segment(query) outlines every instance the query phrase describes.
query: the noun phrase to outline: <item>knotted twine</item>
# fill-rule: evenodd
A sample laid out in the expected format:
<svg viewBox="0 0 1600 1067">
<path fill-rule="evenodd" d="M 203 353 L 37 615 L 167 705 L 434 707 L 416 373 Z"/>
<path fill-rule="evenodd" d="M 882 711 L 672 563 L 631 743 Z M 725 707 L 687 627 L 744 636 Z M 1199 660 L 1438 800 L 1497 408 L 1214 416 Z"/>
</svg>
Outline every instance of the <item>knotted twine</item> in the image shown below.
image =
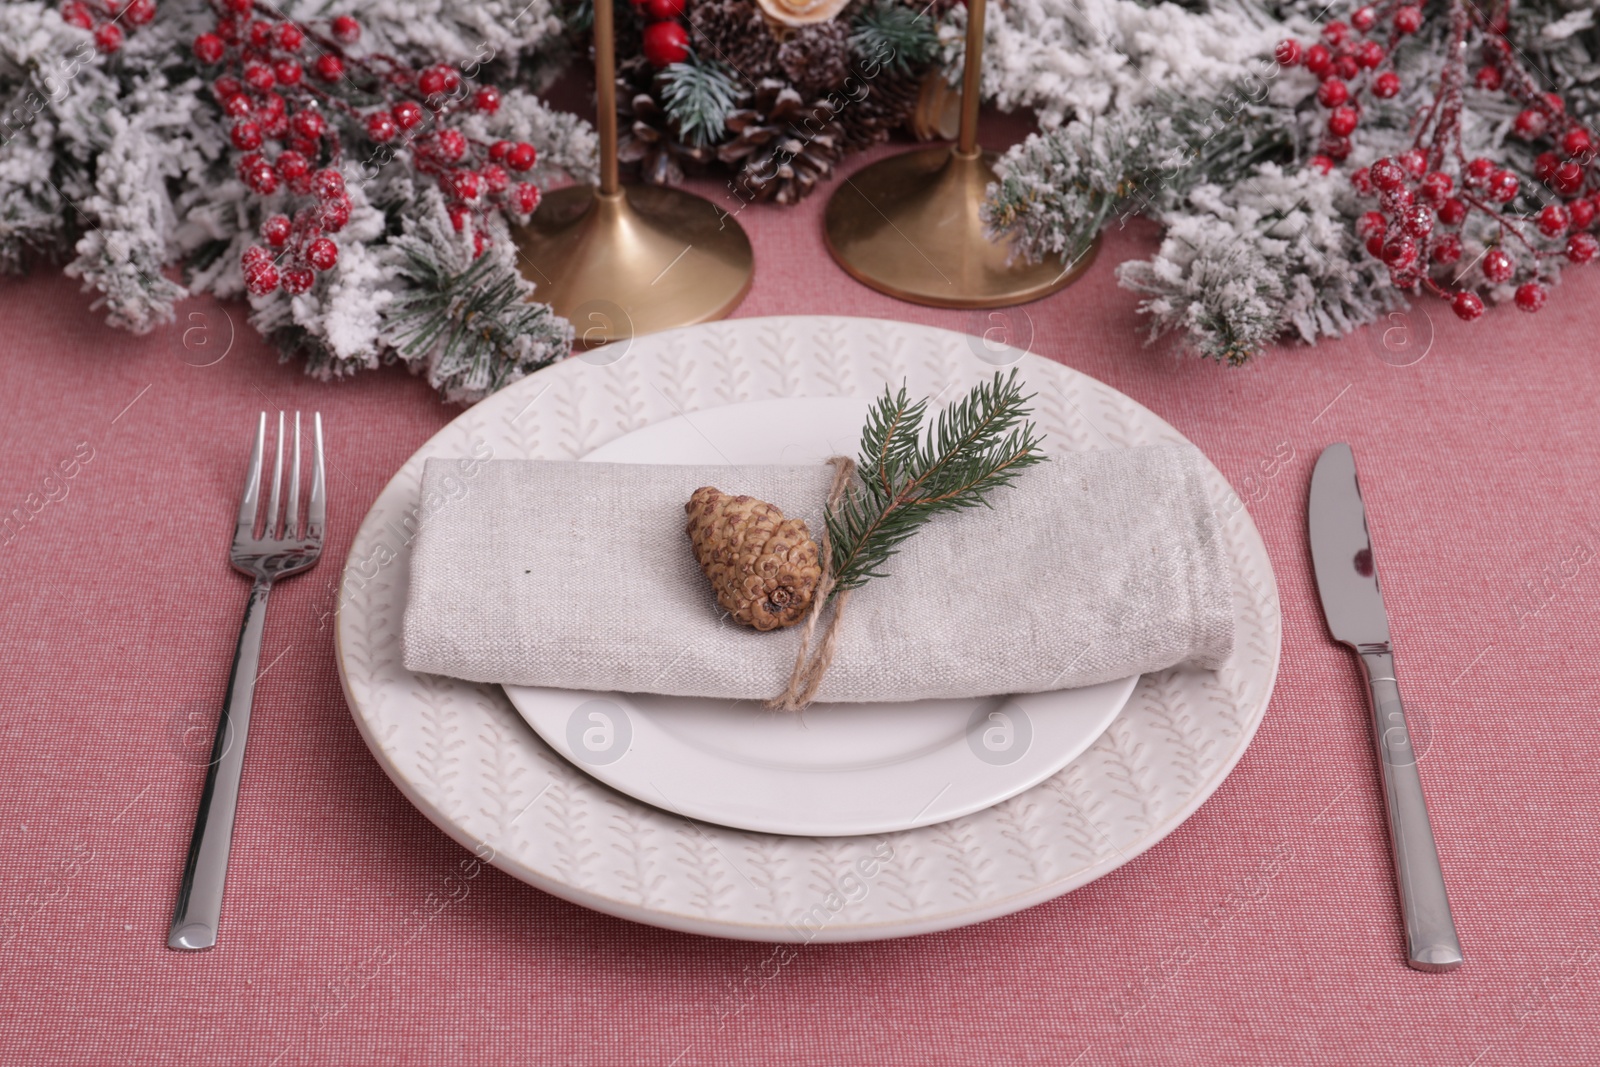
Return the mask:
<svg viewBox="0 0 1600 1067">
<path fill-rule="evenodd" d="M 836 583 L 832 570 L 831 538 L 826 520 L 823 525 L 820 548 L 822 571 L 787 686 L 783 692 L 765 703 L 768 710 L 801 711 L 812 702 L 834 657 L 839 626 L 851 593 L 848 589 L 839 595 L 832 617 L 813 655 L 811 645 L 821 615 Z M 854 460 L 845 456 L 833 456 L 826 461 L 835 468 L 835 476 L 828 493 L 827 508 L 830 513 L 847 490 L 856 468 Z"/>
</svg>

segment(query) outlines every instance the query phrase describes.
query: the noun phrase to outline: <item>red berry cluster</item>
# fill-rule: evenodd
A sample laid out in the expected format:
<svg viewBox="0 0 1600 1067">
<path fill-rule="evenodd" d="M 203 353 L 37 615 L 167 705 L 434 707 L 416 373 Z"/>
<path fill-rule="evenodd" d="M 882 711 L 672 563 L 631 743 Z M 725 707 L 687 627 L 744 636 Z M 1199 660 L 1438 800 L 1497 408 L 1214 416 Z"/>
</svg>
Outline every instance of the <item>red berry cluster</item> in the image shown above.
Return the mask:
<svg viewBox="0 0 1600 1067">
<path fill-rule="evenodd" d="M 1381 6 L 1363 5 L 1352 14 L 1350 22 L 1332 21 L 1323 28 L 1320 42 L 1306 46 L 1293 39 L 1281 41 L 1274 53 L 1279 66 L 1302 65 L 1321 81 L 1316 95 L 1318 103 L 1329 112 L 1318 154 L 1311 163 L 1325 174 L 1352 153 L 1350 135 L 1359 127 L 1363 110 L 1356 94 L 1363 88 L 1379 99 L 1395 98 L 1402 88 L 1400 77 L 1391 68 L 1391 52 L 1401 37 L 1417 32 L 1422 23 L 1421 8 L 1412 4 L 1390 2 Z"/>
<path fill-rule="evenodd" d="M 122 23 L 132 27 L 141 27 L 150 23 L 157 14 L 156 0 L 128 0 L 125 4 L 118 0 L 99 0 L 95 4 L 83 0 L 65 0 L 60 9 L 64 22 L 82 29 L 92 31 L 97 50 L 105 55 L 119 51 L 125 42 L 126 36 Z"/>
<path fill-rule="evenodd" d="M 642 49 L 645 57 L 652 66 L 659 69 L 685 60 L 689 54 L 689 34 L 680 20 L 686 10 L 686 0 L 632 0 L 633 6 L 652 20 L 643 30 Z"/>
<path fill-rule="evenodd" d="M 472 141 L 448 122 L 465 109 L 492 116 L 502 104 L 499 92 L 488 85 L 469 89 L 458 69 L 443 63 L 416 70 L 387 55 L 353 56 L 344 49 L 360 41 L 361 24 L 345 14 L 319 24 L 274 18 L 272 9 L 253 0 L 211 0 L 217 19 L 214 30 L 196 37 L 192 50 L 202 65 L 223 67 L 211 88 L 225 115 L 231 119 L 230 140 L 241 153 L 236 171 L 249 190 L 264 198 L 284 192 L 310 201 L 296 210 L 268 215 L 259 231 L 266 244 L 250 246 L 241 259 L 249 292 L 263 296 L 282 288 L 293 295 L 307 291 L 319 273 L 337 265 L 339 247 L 328 235 L 338 233 L 350 219 L 351 203 L 340 168 L 344 155 L 340 126 L 360 132 L 386 160 L 393 157 L 387 146 L 410 148 L 413 169 L 438 180 L 457 231 L 469 229 L 473 216 L 500 209 L 527 216 L 539 205 L 539 188 L 527 182 L 513 182 L 508 171 L 527 172 L 537 163 L 537 152 L 530 143 Z M 373 111 L 360 109 L 345 96 L 352 88 L 359 99 L 394 101 Z M 475 255 L 491 243 L 486 228 L 472 228 Z M 301 57 L 309 42 L 317 54 L 308 74 Z M 270 141 L 280 145 L 271 159 L 263 146 Z"/>
<path fill-rule="evenodd" d="M 1509 29 L 1509 0 L 1493 5 L 1489 14 L 1463 0 L 1448 0 L 1451 35 L 1449 57 L 1435 101 L 1424 109 L 1412 149 L 1353 171 L 1350 179 L 1360 195 L 1377 197 L 1380 209 L 1365 213 L 1355 227 L 1370 254 L 1383 261 L 1396 288 L 1424 290 L 1447 300 L 1460 318 L 1470 321 L 1484 313 L 1483 300 L 1470 288 L 1458 290 L 1441 285 L 1428 275 L 1431 267 L 1455 264 L 1462 258 L 1461 226 L 1475 213 L 1493 221 L 1500 233 L 1479 263 L 1483 281 L 1495 287 L 1523 279 L 1514 294 L 1517 307 L 1530 312 L 1541 309 L 1549 296 L 1539 270 L 1539 260 L 1562 256 L 1574 264 L 1590 263 L 1600 252 L 1600 243 L 1589 230 L 1600 214 L 1600 194 L 1588 186 L 1597 139 L 1568 115 L 1559 95 L 1540 92 L 1504 35 Z M 1387 0 L 1355 11 L 1349 24 L 1331 23 L 1323 30 L 1323 43 L 1303 49 L 1298 41 L 1280 43 L 1276 57 L 1283 66 L 1301 62 L 1322 80 L 1317 101 L 1331 112 L 1321 153 L 1310 162 L 1325 173 L 1350 154 L 1349 135 L 1360 122 L 1360 103 L 1350 98 L 1349 77 L 1361 69 L 1372 71 L 1365 89 L 1378 98 L 1393 97 L 1401 89 L 1398 77 L 1382 68 L 1398 39 L 1421 28 L 1421 9 L 1406 0 Z M 1548 203 L 1533 215 L 1514 214 L 1513 203 L 1527 191 L 1516 173 L 1488 158 L 1466 159 L 1461 147 L 1460 127 L 1467 33 L 1474 28 L 1482 32 L 1484 63 L 1472 76 L 1478 89 L 1506 92 L 1525 106 L 1513 124 L 1518 134 L 1529 139 L 1548 138 L 1556 147 L 1537 156 L 1534 176 L 1565 202 Z M 1352 33 L 1385 32 L 1388 44 L 1352 38 Z M 1542 250 L 1533 229 L 1546 240 Z"/>
</svg>

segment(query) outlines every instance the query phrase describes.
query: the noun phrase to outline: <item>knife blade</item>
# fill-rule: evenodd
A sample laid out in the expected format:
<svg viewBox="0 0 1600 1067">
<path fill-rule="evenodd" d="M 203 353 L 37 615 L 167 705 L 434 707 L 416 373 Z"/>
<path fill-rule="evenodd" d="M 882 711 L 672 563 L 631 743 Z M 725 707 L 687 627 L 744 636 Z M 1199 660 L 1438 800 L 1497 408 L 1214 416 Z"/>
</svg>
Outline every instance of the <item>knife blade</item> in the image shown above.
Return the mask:
<svg viewBox="0 0 1600 1067">
<path fill-rule="evenodd" d="M 1463 958 L 1451 911 L 1398 685 L 1388 623 L 1352 450 L 1347 443 L 1330 444 L 1319 457 L 1312 474 L 1308 507 L 1308 525 L 1312 562 L 1325 618 L 1333 638 L 1356 651 L 1366 677 L 1407 946 L 1407 965 L 1422 971 L 1448 971 L 1460 966 Z"/>
</svg>

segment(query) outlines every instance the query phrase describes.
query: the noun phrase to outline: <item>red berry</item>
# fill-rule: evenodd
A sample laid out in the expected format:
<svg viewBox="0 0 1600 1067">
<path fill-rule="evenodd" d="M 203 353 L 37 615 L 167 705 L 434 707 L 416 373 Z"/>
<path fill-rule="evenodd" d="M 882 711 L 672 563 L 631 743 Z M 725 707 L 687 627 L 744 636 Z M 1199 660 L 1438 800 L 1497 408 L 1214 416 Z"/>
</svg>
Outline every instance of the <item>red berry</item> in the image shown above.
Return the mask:
<svg viewBox="0 0 1600 1067">
<path fill-rule="evenodd" d="M 1277 64 L 1285 67 L 1297 65 L 1303 57 L 1302 47 L 1298 41 L 1291 39 L 1285 39 L 1276 46 L 1274 54 Z"/>
<path fill-rule="evenodd" d="M 1399 164 L 1392 159 L 1386 158 L 1380 158 L 1371 165 L 1370 172 L 1372 183 L 1381 191 L 1387 192 L 1400 189 L 1405 184 L 1405 172 Z"/>
<path fill-rule="evenodd" d="M 1371 195 L 1373 191 L 1373 186 L 1369 168 L 1363 166 L 1350 174 L 1351 183 L 1358 193 L 1364 196 Z"/>
<path fill-rule="evenodd" d="M 338 247 L 333 241 L 327 238 L 318 238 L 309 244 L 306 250 L 306 259 L 316 271 L 327 271 L 336 265 L 338 257 Z"/>
<path fill-rule="evenodd" d="M 281 177 L 287 181 L 292 182 L 304 177 L 309 172 L 309 163 L 304 155 L 296 151 L 283 151 L 278 157 L 276 165 Z"/>
<path fill-rule="evenodd" d="M 492 241 L 488 234 L 480 230 L 475 232 L 473 236 L 474 258 L 480 257 L 483 253 L 492 243 Z"/>
<path fill-rule="evenodd" d="M 276 79 L 271 67 L 267 63 L 252 62 L 244 64 L 244 82 L 257 92 L 264 93 L 269 91 L 276 85 Z"/>
<path fill-rule="evenodd" d="M 491 87 L 485 87 L 478 89 L 473 98 L 473 107 L 478 111 L 485 114 L 492 115 L 498 111 L 501 103 L 501 97 L 499 91 Z"/>
<path fill-rule="evenodd" d="M 1322 154 L 1318 154 L 1311 157 L 1307 164 L 1312 168 L 1324 175 L 1330 174 L 1335 165 L 1335 161 L 1331 157 Z"/>
<path fill-rule="evenodd" d="M 1568 206 L 1572 229 L 1576 231 L 1585 230 L 1589 227 L 1596 217 L 1596 209 L 1594 203 L 1590 200 L 1579 198 L 1571 202 Z"/>
<path fill-rule="evenodd" d="M 1580 164 L 1569 160 L 1559 165 L 1552 176 L 1550 185 L 1563 195 L 1570 196 L 1577 193 L 1582 187 L 1584 180 L 1584 171 Z"/>
<path fill-rule="evenodd" d="M 332 20 L 331 29 L 335 38 L 345 44 L 353 44 L 360 40 L 361 32 L 361 26 L 353 17 L 346 15 L 339 15 Z"/>
<path fill-rule="evenodd" d="M 264 50 L 270 48 L 274 37 L 274 29 L 271 23 L 260 20 L 254 20 L 248 25 L 248 37 L 250 45 L 257 49 Z"/>
<path fill-rule="evenodd" d="M 1401 34 L 1411 34 L 1417 32 L 1422 22 L 1422 13 L 1420 7 L 1414 6 L 1405 6 L 1397 10 L 1394 17 L 1394 29 Z"/>
<path fill-rule="evenodd" d="M 288 137 L 286 144 L 288 149 L 304 156 L 309 160 L 320 158 L 321 150 L 320 142 L 311 141 L 298 137 Z"/>
<path fill-rule="evenodd" d="M 300 63 L 292 60 L 281 60 L 275 64 L 273 69 L 278 83 L 285 86 L 295 86 L 301 84 L 303 77 L 303 69 Z"/>
<path fill-rule="evenodd" d="M 317 77 L 323 81 L 331 83 L 339 81 L 343 77 L 344 71 L 344 63 L 340 57 L 332 54 L 323 54 L 316 59 L 314 66 L 314 71 Z"/>
<path fill-rule="evenodd" d="M 1463 200 L 1456 198 L 1449 198 L 1439 205 L 1437 212 L 1440 222 L 1448 226 L 1458 226 L 1464 221 L 1468 213 L 1468 206 Z"/>
<path fill-rule="evenodd" d="M 1353 55 L 1345 54 L 1336 57 L 1333 64 L 1333 73 L 1342 79 L 1348 81 L 1354 79 L 1360 72 L 1360 67 Z"/>
<path fill-rule="evenodd" d="M 1383 245 L 1382 254 L 1383 261 L 1392 269 L 1403 270 L 1413 264 L 1417 258 L 1418 250 L 1415 242 L 1408 236 L 1401 234 L 1389 238 Z"/>
<path fill-rule="evenodd" d="M 1515 264 L 1512 258 L 1501 248 L 1492 248 L 1485 253 L 1482 263 L 1482 271 L 1486 279 L 1495 284 L 1502 284 L 1510 280 L 1515 270 Z"/>
<path fill-rule="evenodd" d="M 1313 74 L 1320 78 L 1325 76 L 1332 70 L 1332 55 L 1326 47 L 1320 44 L 1314 44 L 1307 49 L 1305 55 L 1305 66 Z"/>
<path fill-rule="evenodd" d="M 253 110 L 253 106 L 247 96 L 241 92 L 227 98 L 223 104 L 224 113 L 230 117 L 237 118 L 243 118 L 249 116 Z"/>
<path fill-rule="evenodd" d="M 1369 254 L 1375 258 L 1381 259 L 1383 254 L 1384 238 L 1382 235 L 1374 235 L 1365 239 L 1365 247 Z"/>
<path fill-rule="evenodd" d="M 1482 157 L 1478 157 L 1469 162 L 1466 169 L 1466 182 L 1469 186 L 1480 187 L 1486 185 L 1495 173 L 1497 168 L 1493 161 Z"/>
<path fill-rule="evenodd" d="M 212 90 L 215 97 L 219 102 L 225 102 L 230 98 L 237 95 L 243 91 L 242 83 L 238 79 L 231 76 L 225 75 L 216 79 L 212 85 Z"/>
<path fill-rule="evenodd" d="M 1410 188 L 1399 188 L 1381 194 L 1380 201 L 1385 210 L 1394 215 L 1398 215 L 1411 208 L 1416 201 L 1415 195 Z"/>
<path fill-rule="evenodd" d="M 481 169 L 480 176 L 487 191 L 493 195 L 504 193 L 509 186 L 509 173 L 502 167 L 495 164 L 488 164 Z"/>
<path fill-rule="evenodd" d="M 1515 294 L 1515 304 L 1520 310 L 1531 313 L 1539 310 L 1545 305 L 1548 295 L 1546 288 L 1537 282 L 1529 282 L 1519 287 Z"/>
<path fill-rule="evenodd" d="M 1461 242 L 1459 236 L 1455 234 L 1444 234 L 1434 241 L 1431 254 L 1434 262 L 1440 264 L 1451 264 L 1456 262 L 1460 259 L 1462 251 Z"/>
<path fill-rule="evenodd" d="M 1558 204 L 1551 204 L 1543 209 L 1537 216 L 1537 226 L 1541 233 L 1550 238 L 1558 237 L 1566 233 L 1571 221 L 1568 211 Z"/>
<path fill-rule="evenodd" d="M 211 33 L 203 33 L 195 38 L 192 46 L 194 54 L 199 62 L 208 65 L 214 65 L 222 60 L 225 50 L 225 45 L 221 38 Z"/>
<path fill-rule="evenodd" d="M 339 195 L 323 201 L 319 217 L 324 228 L 330 232 L 338 232 L 348 223 L 351 212 L 351 203 L 348 197 L 344 195 Z"/>
<path fill-rule="evenodd" d="M 1565 114 L 1565 104 L 1563 99 L 1556 93 L 1551 92 L 1543 94 L 1542 99 L 1550 110 L 1555 114 L 1559 116 Z"/>
<path fill-rule="evenodd" d="M 1349 157 L 1352 150 L 1352 143 L 1348 137 L 1340 136 L 1331 136 L 1323 142 L 1322 148 L 1323 153 L 1335 161 L 1341 161 Z"/>
<path fill-rule="evenodd" d="M 1369 40 L 1362 43 L 1354 52 L 1354 57 L 1359 67 L 1363 69 L 1373 69 L 1383 62 L 1386 55 L 1384 48 L 1378 42 Z"/>
<path fill-rule="evenodd" d="M 481 192 L 481 185 L 479 176 L 476 172 L 468 170 L 458 170 L 440 177 L 440 186 L 443 191 L 459 200 L 469 203 L 477 199 Z"/>
<path fill-rule="evenodd" d="M 312 110 L 304 110 L 295 114 L 290 121 L 290 128 L 296 136 L 309 140 L 314 141 L 322 137 L 326 130 L 326 123 L 320 112 Z"/>
<path fill-rule="evenodd" d="M 65 22 L 78 28 L 88 30 L 93 27 L 93 17 L 87 5 L 80 0 L 67 0 L 60 8 L 62 17 Z"/>
<path fill-rule="evenodd" d="M 424 115 L 423 109 L 413 101 L 402 101 L 393 108 L 392 112 L 395 123 L 403 130 L 408 130 L 413 128 L 423 121 Z"/>
<path fill-rule="evenodd" d="M 276 32 L 278 48 L 286 52 L 297 52 L 304 44 L 304 33 L 297 25 L 285 21 L 278 26 Z"/>
<path fill-rule="evenodd" d="M 1519 112 L 1514 121 L 1514 128 L 1518 135 L 1527 139 L 1533 139 L 1543 135 L 1548 127 L 1548 120 L 1543 112 L 1535 109 L 1529 108 Z"/>
<path fill-rule="evenodd" d="M 1359 114 L 1355 108 L 1347 106 L 1342 106 L 1334 109 L 1327 122 L 1327 127 L 1330 133 L 1338 137 L 1346 137 L 1355 130 L 1359 122 Z"/>
<path fill-rule="evenodd" d="M 272 247 L 282 247 L 288 240 L 292 232 L 292 224 L 290 219 L 282 214 L 275 214 L 264 220 L 261 227 L 261 235 Z"/>
<path fill-rule="evenodd" d="M 1592 147 L 1592 138 L 1588 131 L 1581 127 L 1575 127 L 1567 132 L 1561 141 L 1562 149 L 1568 157 L 1577 157 L 1588 153 Z"/>
<path fill-rule="evenodd" d="M 1330 78 L 1322 82 L 1317 92 L 1317 98 L 1320 104 L 1327 108 L 1333 108 L 1345 103 L 1349 97 L 1348 88 L 1345 82 L 1338 78 Z"/>
<path fill-rule="evenodd" d="M 465 137 L 456 130 L 445 129 L 439 131 L 436 136 L 434 146 L 439 157 L 448 162 L 454 162 L 460 160 L 465 153 L 467 145 Z"/>
<path fill-rule="evenodd" d="M 519 183 L 514 189 L 514 199 L 517 212 L 524 215 L 532 214 L 537 208 L 541 200 L 541 193 L 538 187 L 529 183 Z"/>
<path fill-rule="evenodd" d="M 683 16 L 687 7 L 686 0 L 646 0 L 645 9 L 650 18 L 660 20 L 679 18 Z"/>
<path fill-rule="evenodd" d="M 1322 37 L 1331 46 L 1336 46 L 1343 42 L 1348 36 L 1350 26 L 1341 21 L 1335 20 L 1327 24 L 1322 31 Z"/>
<path fill-rule="evenodd" d="M 1369 211 L 1362 215 L 1357 223 L 1356 232 L 1364 240 L 1376 236 L 1383 236 L 1387 230 L 1387 220 L 1381 212 Z"/>
<path fill-rule="evenodd" d="M 1482 66 L 1475 72 L 1474 80 L 1477 87 L 1486 91 L 1496 91 L 1502 86 L 1502 73 L 1496 66 Z"/>
<path fill-rule="evenodd" d="M 312 271 L 297 267 L 285 269 L 282 273 L 282 287 L 288 294 L 295 295 L 308 291 L 314 283 L 315 277 Z"/>
<path fill-rule="evenodd" d="M 264 162 L 264 157 L 258 152 L 251 152 L 241 157 L 235 164 L 235 170 L 241 180 L 245 180 L 251 169 Z"/>
<path fill-rule="evenodd" d="M 655 22 L 646 27 L 643 36 L 642 49 L 646 59 L 653 67 L 660 68 L 685 60 L 689 54 L 689 35 L 682 25 L 673 21 Z"/>
<path fill-rule="evenodd" d="M 1516 175 L 1507 170 L 1498 170 L 1490 180 L 1488 190 L 1490 197 L 1498 202 L 1505 203 L 1514 199 L 1517 195 L 1520 183 Z"/>
<path fill-rule="evenodd" d="M 521 173 L 532 169 L 537 160 L 537 152 L 533 145 L 524 142 L 516 144 L 506 152 L 504 158 L 507 165 L 514 171 Z"/>
<path fill-rule="evenodd" d="M 1375 96 L 1384 99 L 1392 98 L 1399 94 L 1402 86 L 1401 81 L 1397 74 L 1392 71 L 1386 71 L 1376 77 L 1373 82 L 1372 91 Z"/>
<path fill-rule="evenodd" d="M 249 15 L 253 10 L 254 0 L 225 0 L 224 5 L 227 9 L 238 15 Z"/>
<path fill-rule="evenodd" d="M 1372 6 L 1368 5 L 1357 9 L 1351 16 L 1350 21 L 1352 26 L 1363 34 L 1372 29 L 1377 20 L 1377 13 Z"/>
<path fill-rule="evenodd" d="M 1432 212 L 1426 207 L 1422 205 L 1415 205 L 1406 212 L 1404 218 L 1404 225 L 1406 233 L 1413 237 L 1420 239 L 1425 238 L 1434 230 L 1434 217 Z"/>
<path fill-rule="evenodd" d="M 488 151 L 488 158 L 494 162 L 499 162 L 504 161 L 508 152 L 514 147 L 514 143 L 506 140 L 500 140 L 492 143 Z"/>
<path fill-rule="evenodd" d="M 1437 203 L 1448 197 L 1453 187 L 1453 179 L 1447 174 L 1435 171 L 1425 175 L 1420 184 L 1420 189 L 1424 197 L 1431 202 Z"/>
<path fill-rule="evenodd" d="M 1483 314 L 1484 308 L 1482 300 L 1473 292 L 1463 291 L 1456 294 L 1452 302 L 1452 308 L 1457 317 L 1468 322 L 1476 320 Z"/>
<path fill-rule="evenodd" d="M 263 161 L 250 168 L 246 175 L 246 182 L 255 193 L 264 196 L 270 195 L 277 190 L 279 183 L 279 176 L 271 164 Z"/>
<path fill-rule="evenodd" d="M 272 256 L 268 250 L 257 245 L 253 245 L 246 248 L 241 256 L 241 264 L 246 268 L 272 262 Z"/>
<path fill-rule="evenodd" d="M 365 122 L 365 126 L 368 137 L 375 142 L 382 144 L 391 141 L 398 134 L 399 129 L 397 124 L 389 113 L 384 110 L 367 115 Z"/>
<path fill-rule="evenodd" d="M 1590 262 L 1600 251 L 1600 242 L 1594 235 L 1587 233 L 1577 233 L 1569 237 L 1565 251 L 1566 259 L 1575 264 L 1584 264 Z"/>
<path fill-rule="evenodd" d="M 312 190 L 319 199 L 326 200 L 332 199 L 343 195 L 345 191 L 345 182 L 341 173 L 336 170 L 326 168 L 316 172 L 312 177 Z"/>
<path fill-rule="evenodd" d="M 422 71 L 418 76 L 418 90 L 425 96 L 431 97 L 444 94 L 445 79 L 444 75 L 438 67 L 431 67 Z"/>
<path fill-rule="evenodd" d="M 262 135 L 259 126 L 253 122 L 247 121 L 239 121 L 234 124 L 230 132 L 231 141 L 234 147 L 242 151 L 250 151 L 260 147 L 262 140 Z"/>
<path fill-rule="evenodd" d="M 244 273 L 247 288 L 252 295 L 263 296 L 270 294 L 278 288 L 279 282 L 279 273 L 277 269 L 271 262 L 254 265 L 246 269 Z"/>
<path fill-rule="evenodd" d="M 239 27 L 236 19 L 230 15 L 224 15 L 218 17 L 215 29 L 216 34 L 227 44 L 239 44 Z"/>
<path fill-rule="evenodd" d="M 466 205 L 458 203 L 452 203 L 446 209 L 453 227 L 457 232 L 464 231 L 471 216 L 470 210 Z"/>
<path fill-rule="evenodd" d="M 1398 156 L 1396 160 L 1411 177 L 1420 179 L 1427 171 L 1427 154 L 1419 149 L 1413 149 Z"/>
<path fill-rule="evenodd" d="M 124 42 L 124 35 L 122 29 L 114 23 L 106 23 L 101 25 L 94 30 L 94 40 L 98 51 L 107 54 L 115 53 L 121 48 Z"/>
</svg>

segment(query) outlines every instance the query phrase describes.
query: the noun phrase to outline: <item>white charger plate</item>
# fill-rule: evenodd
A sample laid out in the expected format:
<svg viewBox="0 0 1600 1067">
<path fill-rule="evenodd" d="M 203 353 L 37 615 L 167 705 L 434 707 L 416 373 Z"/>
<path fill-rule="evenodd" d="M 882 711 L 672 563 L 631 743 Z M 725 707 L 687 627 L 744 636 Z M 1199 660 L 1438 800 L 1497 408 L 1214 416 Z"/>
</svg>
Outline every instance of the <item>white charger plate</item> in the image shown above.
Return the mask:
<svg viewBox="0 0 1600 1067">
<path fill-rule="evenodd" d="M 1053 775 L 1094 742 L 1125 704 L 1137 681 L 1137 677 L 1077 689 L 982 699 L 816 704 L 800 715 L 766 712 L 758 702 L 506 686 L 511 702 L 546 743 L 593 776 L 630 796 L 684 816 L 735 828 L 780 834 L 838 836 L 888 833 L 947 821 L 1006 800 Z M 820 464 L 833 454 L 855 455 L 870 401 L 859 397 L 793 397 L 722 406 L 665 420 L 618 438 L 583 457 L 591 461 L 725 465 Z"/>
<path fill-rule="evenodd" d="M 1143 676 L 1123 711 L 1088 749 L 1046 780 L 1002 803 L 935 825 L 868 837 L 800 837 L 755 833 L 695 822 L 626 796 L 573 767 L 522 720 L 499 687 L 407 673 L 401 661 L 400 633 L 423 460 L 429 457 L 576 458 L 639 428 L 711 407 L 788 396 L 873 396 L 904 381 L 913 395 L 958 395 L 1012 362 L 1027 380 L 1047 449 L 1065 451 L 1185 441 L 1170 425 L 1125 395 L 1064 366 L 967 335 L 909 323 L 827 316 L 733 319 L 645 337 L 554 365 L 469 408 L 418 450 L 381 492 L 354 538 L 340 591 L 335 657 L 355 722 L 375 758 L 405 796 L 445 833 L 507 872 L 555 895 L 610 914 L 683 931 L 768 942 L 855 941 L 912 935 L 976 923 L 1050 899 L 1121 867 L 1170 834 L 1226 779 L 1264 717 L 1278 669 L 1282 620 L 1270 561 L 1246 508 L 1214 469 L 1211 488 L 1232 570 L 1237 632 L 1235 655 L 1217 672 L 1177 669 Z"/>
</svg>

